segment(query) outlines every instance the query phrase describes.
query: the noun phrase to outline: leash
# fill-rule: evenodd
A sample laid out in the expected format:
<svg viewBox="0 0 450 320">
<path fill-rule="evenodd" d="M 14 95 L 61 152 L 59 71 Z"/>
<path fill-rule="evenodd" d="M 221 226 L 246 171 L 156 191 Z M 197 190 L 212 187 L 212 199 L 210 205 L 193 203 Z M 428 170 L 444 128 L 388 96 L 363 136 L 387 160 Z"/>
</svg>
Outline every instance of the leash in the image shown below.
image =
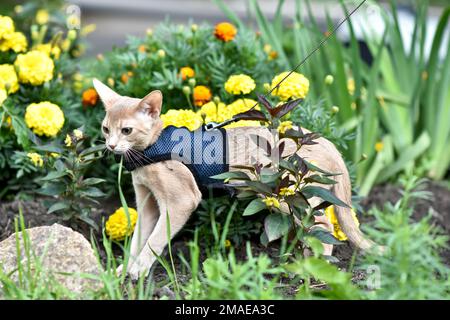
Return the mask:
<svg viewBox="0 0 450 320">
<path fill-rule="evenodd" d="M 315 48 L 282 79 L 272 88 L 262 97 L 267 98 L 274 90 L 279 88 L 281 84 L 299 68 L 314 54 L 324 45 L 351 16 L 366 2 L 366 0 L 362 0 L 357 7 L 354 8 L 351 12 L 347 14 L 343 20 L 335 26 L 333 30 L 325 36 Z M 205 125 L 206 132 L 223 127 L 231 123 L 244 119 L 245 118 L 240 116 L 243 112 L 236 115 L 229 119 L 219 123 L 214 122 L 210 122 Z M 260 103 L 256 102 L 250 109 L 244 112 L 252 110 Z"/>
</svg>

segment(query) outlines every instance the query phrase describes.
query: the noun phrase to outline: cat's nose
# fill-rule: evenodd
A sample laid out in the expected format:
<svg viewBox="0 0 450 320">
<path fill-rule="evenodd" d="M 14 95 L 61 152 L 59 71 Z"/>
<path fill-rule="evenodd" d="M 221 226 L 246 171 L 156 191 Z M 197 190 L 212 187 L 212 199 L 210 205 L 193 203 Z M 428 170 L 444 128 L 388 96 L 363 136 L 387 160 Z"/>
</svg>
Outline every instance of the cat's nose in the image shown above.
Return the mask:
<svg viewBox="0 0 450 320">
<path fill-rule="evenodd" d="M 113 151 L 115 149 L 116 145 L 112 144 L 109 144 L 109 146 Z"/>
</svg>

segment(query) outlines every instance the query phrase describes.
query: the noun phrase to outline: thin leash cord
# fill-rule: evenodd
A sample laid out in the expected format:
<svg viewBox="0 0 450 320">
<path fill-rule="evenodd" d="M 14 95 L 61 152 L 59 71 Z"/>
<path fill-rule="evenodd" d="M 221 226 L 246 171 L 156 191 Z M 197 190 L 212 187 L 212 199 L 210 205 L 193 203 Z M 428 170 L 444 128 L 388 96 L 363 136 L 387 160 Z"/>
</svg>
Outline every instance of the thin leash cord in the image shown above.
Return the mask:
<svg viewBox="0 0 450 320">
<path fill-rule="evenodd" d="M 315 48 L 299 63 L 285 76 L 272 88 L 262 97 L 266 98 L 275 90 L 279 88 L 281 84 L 299 68 L 313 55 L 326 43 L 349 18 L 366 2 L 366 0 L 362 0 L 357 7 L 354 8 L 351 12 L 347 14 L 343 20 L 335 26 L 333 30 L 325 36 Z M 219 124 L 217 124 L 210 129 L 221 127 L 235 121 L 239 120 L 238 117 L 230 119 L 223 122 Z M 248 111 L 254 109 L 260 102 L 256 102 Z M 208 128 L 208 125 L 213 123 L 208 123 L 207 126 Z"/>
</svg>

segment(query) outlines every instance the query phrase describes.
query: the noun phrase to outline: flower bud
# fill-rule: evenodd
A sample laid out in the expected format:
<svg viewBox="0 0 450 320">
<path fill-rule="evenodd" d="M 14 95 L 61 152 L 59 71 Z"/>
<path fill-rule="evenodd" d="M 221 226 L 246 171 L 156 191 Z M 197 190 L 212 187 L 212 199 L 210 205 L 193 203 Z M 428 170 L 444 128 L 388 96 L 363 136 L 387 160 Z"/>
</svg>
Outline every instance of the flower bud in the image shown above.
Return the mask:
<svg viewBox="0 0 450 320">
<path fill-rule="evenodd" d="M 182 90 L 185 95 L 190 95 L 191 93 L 192 92 L 190 87 L 188 86 L 183 86 Z"/>
<path fill-rule="evenodd" d="M 220 97 L 216 96 L 214 96 L 213 101 L 217 106 L 220 102 L 221 102 Z"/>
<path fill-rule="evenodd" d="M 103 61 L 104 59 L 104 58 L 103 54 L 97 54 L 97 60 L 99 61 Z"/>
<path fill-rule="evenodd" d="M 330 85 L 333 84 L 334 80 L 334 77 L 331 75 L 327 75 L 325 78 L 325 83 L 326 85 Z"/>
<path fill-rule="evenodd" d="M 77 35 L 77 31 L 73 29 L 69 30 L 67 34 L 67 38 L 71 41 L 74 41 L 76 39 Z"/>
<path fill-rule="evenodd" d="M 191 30 L 192 32 L 196 32 L 198 29 L 198 25 L 196 24 L 192 24 L 191 26 Z"/>
<path fill-rule="evenodd" d="M 166 55 L 165 51 L 163 49 L 159 49 L 157 52 L 157 53 L 160 58 L 164 58 Z"/>
<path fill-rule="evenodd" d="M 196 85 L 196 81 L 195 78 L 190 78 L 188 81 L 189 86 L 194 87 Z"/>
<path fill-rule="evenodd" d="M 332 114 L 335 114 L 339 112 L 339 107 L 336 106 L 332 106 L 331 111 Z"/>
<path fill-rule="evenodd" d="M 107 83 L 109 87 L 113 87 L 115 83 L 113 78 L 108 78 L 107 81 Z"/>
<path fill-rule="evenodd" d="M 21 5 L 16 5 L 14 8 L 14 12 L 17 14 L 19 14 L 23 12 L 23 6 Z"/>
<path fill-rule="evenodd" d="M 147 36 L 149 37 L 153 36 L 153 30 L 150 28 L 149 27 L 146 31 Z"/>
</svg>

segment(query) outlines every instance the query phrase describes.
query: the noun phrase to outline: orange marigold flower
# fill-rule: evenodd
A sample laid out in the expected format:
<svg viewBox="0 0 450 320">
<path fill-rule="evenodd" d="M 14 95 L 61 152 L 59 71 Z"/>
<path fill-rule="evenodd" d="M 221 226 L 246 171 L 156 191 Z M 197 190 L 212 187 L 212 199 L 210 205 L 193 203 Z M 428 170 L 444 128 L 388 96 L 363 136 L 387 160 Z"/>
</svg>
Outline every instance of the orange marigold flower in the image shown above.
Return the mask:
<svg viewBox="0 0 450 320">
<path fill-rule="evenodd" d="M 232 41 L 237 33 L 237 28 L 232 24 L 227 22 L 224 22 L 217 24 L 214 31 L 214 35 L 219 39 L 225 42 Z"/>
<path fill-rule="evenodd" d="M 142 53 L 145 53 L 146 51 L 146 46 L 145 45 L 141 45 L 138 47 L 138 51 Z"/>
<path fill-rule="evenodd" d="M 126 84 L 128 81 L 130 76 L 131 78 L 133 75 L 133 74 L 130 70 L 129 72 L 122 74 L 121 79 L 122 82 Z"/>
<path fill-rule="evenodd" d="M 98 95 L 95 89 L 91 88 L 90 88 L 86 90 L 85 90 L 82 95 L 82 101 L 83 105 L 88 106 L 95 106 L 98 100 Z"/>
<path fill-rule="evenodd" d="M 195 72 L 192 68 L 185 66 L 187 67 L 182 67 L 180 70 L 180 74 L 183 81 L 187 79 L 188 78 L 193 78 L 195 76 Z"/>
<path fill-rule="evenodd" d="M 204 104 L 210 101 L 212 96 L 211 92 L 209 88 L 205 86 L 199 85 L 194 88 L 193 95 L 194 103 L 195 105 L 200 107 Z"/>
</svg>

